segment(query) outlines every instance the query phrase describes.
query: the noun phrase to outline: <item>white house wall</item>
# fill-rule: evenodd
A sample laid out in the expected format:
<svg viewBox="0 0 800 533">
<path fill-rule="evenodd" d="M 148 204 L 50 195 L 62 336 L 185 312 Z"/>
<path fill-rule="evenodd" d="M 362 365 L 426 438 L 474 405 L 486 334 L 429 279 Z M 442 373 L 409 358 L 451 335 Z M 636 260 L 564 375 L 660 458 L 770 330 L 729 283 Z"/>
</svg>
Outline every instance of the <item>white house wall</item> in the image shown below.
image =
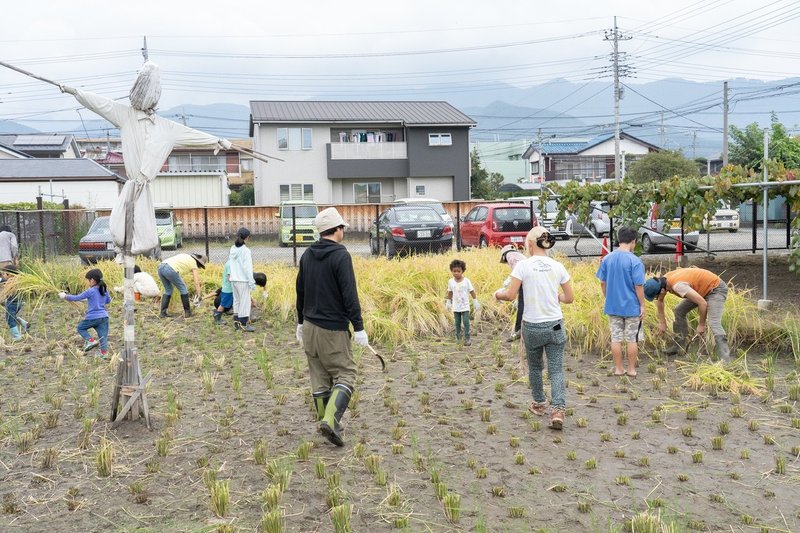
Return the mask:
<svg viewBox="0 0 800 533">
<path fill-rule="evenodd" d="M 312 184 L 314 188 L 314 198 L 318 203 L 339 202 L 327 176 L 327 145 L 330 141 L 330 126 L 294 124 L 274 125 L 258 125 L 254 130 L 254 146 L 256 150 L 284 160 L 286 162 L 272 161 L 267 164 L 256 160 L 254 186 L 257 205 L 277 205 L 280 200 L 280 184 Z M 278 150 L 277 143 L 277 127 L 302 128 L 312 128 L 312 150 Z"/>
<path fill-rule="evenodd" d="M 406 197 L 411 198 L 427 198 L 439 200 L 443 202 L 453 201 L 453 177 L 428 177 L 426 178 L 412 178 L 408 180 L 408 189 Z M 416 195 L 416 185 L 425 186 L 425 195 Z"/>
<path fill-rule="evenodd" d="M 229 205 L 229 191 L 227 187 L 227 179 L 225 174 L 198 174 L 188 173 L 186 174 L 160 174 L 151 184 L 152 199 L 154 203 L 168 204 L 174 207 L 186 207 L 225 206 Z"/>
<path fill-rule="evenodd" d="M 52 192 L 50 182 L 13 182 L 3 181 L 1 198 L 0 203 L 36 202 L 40 187 L 43 194 L 65 195 L 69 201 L 71 206 L 81 206 L 91 209 L 103 209 L 113 207 L 119 193 L 119 185 L 115 180 L 99 181 L 88 181 L 52 181 Z M 63 198 L 44 196 L 44 201 L 49 201 L 60 203 Z"/>
<path fill-rule="evenodd" d="M 615 140 L 611 139 L 584 151 L 580 152 L 580 156 L 607 156 L 615 154 L 614 141 Z M 624 138 L 620 140 L 620 152 L 624 152 L 628 155 L 644 155 L 649 153 L 649 148 L 646 146 L 631 140 Z"/>
</svg>

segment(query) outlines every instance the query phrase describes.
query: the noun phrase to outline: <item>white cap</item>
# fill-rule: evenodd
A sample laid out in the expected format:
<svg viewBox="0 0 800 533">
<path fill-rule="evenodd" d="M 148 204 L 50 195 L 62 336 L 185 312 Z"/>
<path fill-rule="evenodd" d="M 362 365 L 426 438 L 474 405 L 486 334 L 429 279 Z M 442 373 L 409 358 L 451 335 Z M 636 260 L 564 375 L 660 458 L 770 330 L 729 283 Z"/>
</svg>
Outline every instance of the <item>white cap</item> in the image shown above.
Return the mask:
<svg viewBox="0 0 800 533">
<path fill-rule="evenodd" d="M 334 207 L 329 207 L 319 212 L 314 219 L 314 224 L 320 233 L 324 232 L 327 230 L 340 226 L 348 227 L 349 226 Z"/>
</svg>

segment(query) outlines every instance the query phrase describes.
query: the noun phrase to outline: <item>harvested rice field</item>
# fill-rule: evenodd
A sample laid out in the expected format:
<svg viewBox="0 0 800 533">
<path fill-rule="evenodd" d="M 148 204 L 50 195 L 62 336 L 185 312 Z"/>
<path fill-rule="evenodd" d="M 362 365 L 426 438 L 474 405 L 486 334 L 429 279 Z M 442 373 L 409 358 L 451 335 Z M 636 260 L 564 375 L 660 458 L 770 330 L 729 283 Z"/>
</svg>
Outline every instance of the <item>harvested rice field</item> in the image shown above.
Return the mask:
<svg viewBox="0 0 800 533">
<path fill-rule="evenodd" d="M 251 334 L 234 332 L 229 316 L 223 326 L 214 326 L 207 304 L 190 318 L 158 319 L 157 301 L 137 302 L 137 339 L 143 372 L 155 375 L 147 390 L 154 430 L 135 420 L 109 429 L 110 401 L 122 339 L 120 298 L 111 304 L 111 361 L 84 355 L 74 329 L 84 310 L 55 298 L 53 290 L 80 286 L 83 271 L 57 270 L 47 280 L 24 279 L 29 304 L 20 316 L 32 322 L 31 334 L 22 342 L 0 344 L 0 531 L 31 531 L 319 531 L 487 531 L 800 531 L 800 345 L 796 308 L 784 305 L 763 316 L 748 292 L 733 291 L 724 321 L 739 358 L 726 368 L 710 361 L 701 342 L 678 360 L 660 356 L 663 340 L 647 335 L 636 378 L 613 377 L 595 263 L 567 264 L 575 284 L 576 304 L 564 306 L 569 345 L 565 359 L 568 411 L 563 431 L 548 430 L 547 419 L 527 412 L 530 395 L 520 342 L 507 343 L 512 308 L 490 299 L 509 272 L 492 251 L 477 250 L 461 253 L 484 307 L 473 322 L 473 346 L 463 347 L 451 339 L 450 320 L 442 305 L 451 255 L 400 260 L 355 259 L 367 326 L 374 347 L 388 360 L 385 374 L 373 354 L 355 347 L 359 372 L 355 395 L 344 418 L 346 447 L 336 448 L 315 431 L 305 357 L 294 337 L 292 268 L 267 265 L 269 295 Z M 204 290 L 214 290 L 221 267 L 204 272 Z M 796 283 L 796 277 L 774 267 L 775 283 Z M 647 326 L 652 333 L 656 310 L 650 306 Z M 105 263 L 109 286 L 117 284 Z"/>
</svg>

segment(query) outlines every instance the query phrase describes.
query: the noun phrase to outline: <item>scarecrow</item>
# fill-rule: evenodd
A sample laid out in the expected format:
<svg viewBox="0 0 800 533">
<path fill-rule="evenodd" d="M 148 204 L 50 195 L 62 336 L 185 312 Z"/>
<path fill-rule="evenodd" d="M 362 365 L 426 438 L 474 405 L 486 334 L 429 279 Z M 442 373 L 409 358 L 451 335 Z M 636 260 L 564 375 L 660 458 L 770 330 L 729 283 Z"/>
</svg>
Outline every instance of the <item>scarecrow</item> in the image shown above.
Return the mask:
<svg viewBox="0 0 800 533">
<path fill-rule="evenodd" d="M 0 65 L 56 86 L 63 92 L 73 95 L 78 102 L 116 126 L 120 131 L 126 171 L 128 178 L 111 212 L 110 229 L 115 244 L 121 251 L 125 273 L 124 290 L 124 352 L 119 364 L 116 384 L 112 400 L 112 427 L 118 425 L 130 410 L 132 419 L 141 413 L 150 428 L 148 407 L 143 392 L 150 375 L 142 379 L 136 352 L 134 325 L 134 257 L 152 250 L 159 244 L 150 185 L 174 147 L 211 147 L 216 149 L 234 149 L 264 161 L 267 156 L 235 145 L 228 141 L 160 117 L 154 113 L 161 93 L 158 65 L 145 60 L 129 95 L 130 105 L 55 82 L 0 61 Z M 120 395 L 127 399 L 121 411 L 117 413 Z"/>
</svg>

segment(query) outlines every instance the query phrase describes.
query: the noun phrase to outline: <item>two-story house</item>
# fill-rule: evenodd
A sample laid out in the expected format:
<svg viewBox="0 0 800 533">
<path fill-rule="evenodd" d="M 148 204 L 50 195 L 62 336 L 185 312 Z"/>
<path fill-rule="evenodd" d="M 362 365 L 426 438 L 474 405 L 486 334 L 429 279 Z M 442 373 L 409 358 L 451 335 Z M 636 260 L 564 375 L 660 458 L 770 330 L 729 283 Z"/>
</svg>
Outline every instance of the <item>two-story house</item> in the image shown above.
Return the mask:
<svg viewBox="0 0 800 533">
<path fill-rule="evenodd" d="M 312 199 L 321 204 L 376 203 L 407 197 L 428 197 L 443 201 L 468 200 L 470 196 L 469 130 L 476 125 L 472 119 L 446 102 L 372 101 L 337 102 L 331 101 L 251 101 L 250 133 L 254 140 L 254 150 L 278 157 L 284 161 L 254 162 L 256 204 L 276 204 L 283 200 Z"/>
</svg>

